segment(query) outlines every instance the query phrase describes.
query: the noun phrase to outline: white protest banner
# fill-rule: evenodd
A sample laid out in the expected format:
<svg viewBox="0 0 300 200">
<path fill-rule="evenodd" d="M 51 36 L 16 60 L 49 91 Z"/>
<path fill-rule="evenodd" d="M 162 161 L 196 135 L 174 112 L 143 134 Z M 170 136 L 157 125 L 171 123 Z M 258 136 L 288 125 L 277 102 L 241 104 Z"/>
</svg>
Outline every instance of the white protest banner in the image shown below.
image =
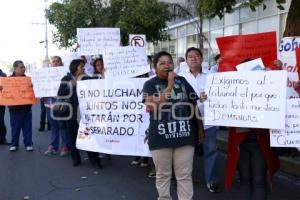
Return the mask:
<svg viewBox="0 0 300 200">
<path fill-rule="evenodd" d="M 139 47 L 129 46 L 125 46 L 127 47 L 107 48 L 103 54 L 103 58 L 105 66 L 105 77 L 114 78 L 124 78 L 133 77 L 144 74 L 149 72 L 150 70 L 149 66 L 147 64 L 147 57 L 145 48 Z"/>
<path fill-rule="evenodd" d="M 270 130 L 270 143 L 272 147 L 300 147 L 300 101 L 299 97 L 294 99 L 287 99 L 286 107 L 285 126 L 285 130 L 276 130 L 274 129 Z"/>
<path fill-rule="evenodd" d="M 52 97 L 57 96 L 58 89 L 60 84 L 60 82 L 63 76 L 67 74 L 69 71 L 68 67 L 64 67 L 62 66 L 60 67 L 55 67 L 43 68 L 32 71 L 32 80 L 34 91 L 36 97 Z"/>
<path fill-rule="evenodd" d="M 287 73 L 286 71 L 248 71 L 246 72 L 234 72 L 214 73 L 207 76 L 205 92 L 208 96 L 208 98 L 204 103 L 204 110 L 205 114 L 204 125 L 215 125 L 236 127 L 269 128 L 280 129 L 284 128 L 285 124 L 286 83 Z"/>
<path fill-rule="evenodd" d="M 288 71 L 288 80 L 287 87 L 288 85 L 287 92 L 287 98 L 294 97 L 299 97 L 299 94 L 294 90 L 294 86 L 299 79 L 297 71 L 298 69 L 296 65 L 296 58 L 295 49 L 300 47 L 300 37 L 286 37 L 281 40 L 279 48 L 278 59 L 282 61 L 283 65 L 283 69 L 284 69 Z"/>
<path fill-rule="evenodd" d="M 142 102 L 142 87 L 147 79 L 141 78 L 135 78 L 131 79 L 113 79 L 91 80 L 79 81 L 77 84 L 77 93 L 79 101 L 79 106 L 81 118 L 76 145 L 79 149 L 97 152 L 122 155 L 150 156 L 148 144 L 144 142 L 149 124 L 149 117 L 144 104 Z"/>
<path fill-rule="evenodd" d="M 78 52 L 78 54 L 83 55 L 97 55 L 102 54 L 105 48 L 111 47 L 115 47 L 120 46 L 120 29 L 118 28 L 77 28 L 77 39 L 80 46 Z"/>
<path fill-rule="evenodd" d="M 248 62 L 242 63 L 236 66 L 237 71 L 251 71 L 264 70 L 265 68 L 264 64 L 263 63 L 261 58 L 257 58 L 259 59 L 255 59 Z"/>
<path fill-rule="evenodd" d="M 129 44 L 130 46 L 145 47 L 147 46 L 146 37 L 146 35 L 140 34 L 129 34 Z"/>
</svg>

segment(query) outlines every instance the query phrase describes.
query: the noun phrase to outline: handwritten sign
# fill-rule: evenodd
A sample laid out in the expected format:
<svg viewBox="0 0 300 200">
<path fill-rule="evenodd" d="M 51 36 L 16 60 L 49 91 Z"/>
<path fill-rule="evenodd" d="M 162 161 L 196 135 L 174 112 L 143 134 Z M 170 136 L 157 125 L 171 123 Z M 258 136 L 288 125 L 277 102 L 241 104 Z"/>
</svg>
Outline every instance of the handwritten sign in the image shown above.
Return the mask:
<svg viewBox="0 0 300 200">
<path fill-rule="evenodd" d="M 119 77 L 120 78 L 124 78 L 133 77 L 147 73 L 150 71 L 149 67 L 147 64 L 147 57 L 145 48 L 140 47 L 128 46 L 126 47 L 108 48 L 103 55 L 104 62 L 105 66 L 105 77 L 115 78 Z"/>
<path fill-rule="evenodd" d="M 55 67 L 43 68 L 35 70 L 32 73 L 32 78 L 33 86 L 36 98 L 37 97 L 52 97 L 57 96 L 58 89 L 60 84 L 60 81 L 64 75 L 66 75 L 69 71 L 68 67 L 62 67 L 64 66 L 60 67 Z"/>
<path fill-rule="evenodd" d="M 287 99 L 286 109 L 285 124 L 285 130 L 270 130 L 270 138 L 271 146 L 276 147 L 300 147 L 300 101 L 299 97 L 294 99 Z"/>
<path fill-rule="evenodd" d="M 237 127 L 270 128 L 280 129 L 285 127 L 285 109 L 286 96 L 284 95 L 286 91 L 286 80 L 287 76 L 286 71 L 248 71 L 246 72 L 230 72 L 209 74 L 207 78 L 205 91 L 208 96 L 208 100 L 204 104 L 205 117 L 204 122 L 205 125 L 215 125 Z"/>
<path fill-rule="evenodd" d="M 267 32 L 265 33 L 252 34 L 244 35 L 239 35 L 216 38 L 217 43 L 219 48 L 222 59 L 219 65 L 219 71 L 235 71 L 235 66 L 239 64 L 244 60 L 249 58 L 250 59 L 262 58 L 263 62 L 266 67 L 274 67 L 273 61 L 277 59 L 276 32 Z"/>
<path fill-rule="evenodd" d="M 0 80 L 0 86 L 2 86 L 2 90 L 0 90 L 0 105 L 5 105 L 9 106 L 16 105 L 24 105 L 35 104 L 36 100 L 32 86 L 31 79 L 30 77 L 1 77 Z"/>
<path fill-rule="evenodd" d="M 150 156 L 148 144 L 144 142 L 146 136 L 145 133 L 149 125 L 149 117 L 144 104 L 142 102 L 142 87 L 147 79 L 137 78 L 132 79 L 115 79 L 107 80 L 109 79 L 79 81 L 77 84 L 77 93 L 79 101 L 79 105 L 81 118 L 76 146 L 80 149 L 97 152 L 122 155 L 129 155 Z"/>
<path fill-rule="evenodd" d="M 294 88 L 295 84 L 297 83 L 299 79 L 298 73 L 298 68 L 296 64 L 296 57 L 295 50 L 300 47 L 300 37 L 286 37 L 281 40 L 279 47 L 278 59 L 282 61 L 283 65 L 283 69 L 287 70 L 288 74 L 287 89 L 287 98 L 295 97 L 299 97 L 299 95 L 295 89 Z"/>
<path fill-rule="evenodd" d="M 120 29 L 118 28 L 77 28 L 77 39 L 80 46 L 79 51 L 78 49 L 78 54 L 83 55 L 96 55 L 103 54 L 104 49 L 110 47 L 115 47 L 120 46 Z"/>
</svg>

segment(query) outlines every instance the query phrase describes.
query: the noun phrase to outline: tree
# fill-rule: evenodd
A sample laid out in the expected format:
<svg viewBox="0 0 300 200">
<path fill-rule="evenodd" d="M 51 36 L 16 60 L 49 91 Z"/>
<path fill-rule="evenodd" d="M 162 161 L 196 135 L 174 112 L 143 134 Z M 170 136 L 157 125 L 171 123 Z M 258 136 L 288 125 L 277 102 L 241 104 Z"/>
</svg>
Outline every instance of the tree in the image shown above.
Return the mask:
<svg viewBox="0 0 300 200">
<path fill-rule="evenodd" d="M 166 4 L 158 1 L 159 0 L 111 0 L 107 3 L 103 0 L 63 0 L 62 3 L 54 3 L 50 5 L 48 13 L 49 22 L 55 26 L 57 30 L 54 34 L 54 41 L 61 47 L 69 47 L 76 43 L 76 28 L 103 27 L 120 27 L 122 42 L 125 46 L 128 42 L 128 34 L 146 34 L 148 41 L 155 43 L 169 38 L 165 30 L 167 27 L 166 22 L 171 19 L 170 13 Z"/>
<path fill-rule="evenodd" d="M 198 43 L 200 48 L 203 48 L 203 42 L 206 38 L 203 36 L 202 31 L 203 20 L 206 18 L 210 19 L 218 16 L 221 20 L 225 13 L 232 13 L 234 10 L 234 8 L 237 4 L 237 0 L 188 0 L 187 6 L 176 3 L 169 3 L 172 11 L 173 17 L 182 17 L 188 19 L 193 19 L 197 17 L 200 19 L 194 22 L 194 23 L 198 33 Z M 300 35 L 300 11 L 299 13 L 300 7 L 300 2 L 296 0 L 292 0 L 288 15 L 285 29 L 284 36 L 295 36 Z M 240 6 L 249 6 L 252 11 L 256 11 L 256 8 L 261 5 L 263 6 L 263 9 L 266 9 L 266 5 L 265 5 L 263 0 L 239 0 Z M 281 5 L 287 1 L 285 0 L 276 0 L 277 6 L 278 9 L 282 10 L 285 8 Z"/>
</svg>

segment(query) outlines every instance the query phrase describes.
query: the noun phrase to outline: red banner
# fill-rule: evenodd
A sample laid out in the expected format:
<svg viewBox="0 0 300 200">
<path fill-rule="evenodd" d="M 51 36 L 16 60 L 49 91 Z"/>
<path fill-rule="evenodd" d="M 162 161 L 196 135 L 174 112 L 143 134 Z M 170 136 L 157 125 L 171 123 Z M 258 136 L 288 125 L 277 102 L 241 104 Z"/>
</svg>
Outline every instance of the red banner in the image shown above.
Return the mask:
<svg viewBox="0 0 300 200">
<path fill-rule="evenodd" d="M 296 54 L 296 58 L 297 68 L 296 66 L 298 73 L 300 79 L 300 48 L 296 48 L 295 50 Z"/>
<path fill-rule="evenodd" d="M 30 77 L 4 77 L 0 78 L 0 105 L 9 105 L 7 106 L 14 105 L 18 105 L 35 104 L 36 100 L 32 86 L 31 79 Z"/>
<path fill-rule="evenodd" d="M 236 66 L 246 59 L 252 59 L 261 58 L 265 66 L 274 69 L 276 68 L 273 63 L 277 58 L 276 32 L 267 32 L 265 33 L 251 34 L 245 35 L 241 35 L 229 36 L 220 38 L 216 38 L 217 43 L 220 51 L 221 57 L 221 61 L 219 65 L 219 71 L 236 71 Z"/>
</svg>

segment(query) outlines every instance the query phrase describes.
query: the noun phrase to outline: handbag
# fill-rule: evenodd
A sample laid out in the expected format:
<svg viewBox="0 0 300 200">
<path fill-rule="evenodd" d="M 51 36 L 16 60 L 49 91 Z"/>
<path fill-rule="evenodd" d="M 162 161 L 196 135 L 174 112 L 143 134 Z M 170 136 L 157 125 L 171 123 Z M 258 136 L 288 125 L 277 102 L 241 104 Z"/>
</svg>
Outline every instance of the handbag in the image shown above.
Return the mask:
<svg viewBox="0 0 300 200">
<path fill-rule="evenodd" d="M 52 107 L 53 111 L 53 115 L 56 117 L 68 117 L 70 116 L 71 108 L 72 110 L 72 105 L 70 99 L 57 99 L 54 104 L 53 109 Z"/>
</svg>

